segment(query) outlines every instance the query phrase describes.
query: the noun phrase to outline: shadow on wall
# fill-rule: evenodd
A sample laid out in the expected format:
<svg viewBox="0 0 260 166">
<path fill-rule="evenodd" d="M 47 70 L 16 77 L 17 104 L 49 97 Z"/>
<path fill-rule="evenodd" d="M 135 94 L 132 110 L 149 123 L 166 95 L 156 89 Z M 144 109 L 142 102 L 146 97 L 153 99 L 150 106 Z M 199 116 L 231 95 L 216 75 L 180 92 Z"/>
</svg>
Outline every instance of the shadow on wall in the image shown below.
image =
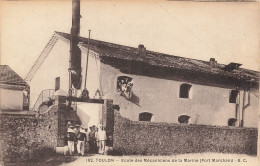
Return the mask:
<svg viewBox="0 0 260 166">
<path fill-rule="evenodd" d="M 84 127 L 90 127 L 92 125 L 96 125 L 101 122 L 100 121 L 102 118 L 102 104 L 87 103 L 81 102 L 82 103 L 78 103 L 77 107 L 77 111 L 76 111 L 79 118 L 81 122 Z"/>
<path fill-rule="evenodd" d="M 129 101 L 137 105 L 137 106 L 141 107 L 139 103 L 140 103 L 140 98 L 133 93 L 132 96 Z"/>
<path fill-rule="evenodd" d="M 81 125 L 85 127 L 90 127 L 88 126 L 90 121 L 91 121 L 91 116 L 82 110 L 83 109 L 77 108 L 77 114 L 81 122 Z"/>
</svg>

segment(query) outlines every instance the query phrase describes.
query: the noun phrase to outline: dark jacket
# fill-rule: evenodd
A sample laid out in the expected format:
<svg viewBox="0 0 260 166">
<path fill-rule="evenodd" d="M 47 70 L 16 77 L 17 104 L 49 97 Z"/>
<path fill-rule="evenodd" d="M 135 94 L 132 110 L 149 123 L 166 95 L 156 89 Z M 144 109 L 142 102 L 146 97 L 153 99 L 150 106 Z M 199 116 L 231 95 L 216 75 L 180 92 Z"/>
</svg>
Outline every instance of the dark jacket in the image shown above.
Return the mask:
<svg viewBox="0 0 260 166">
<path fill-rule="evenodd" d="M 86 140 L 86 133 L 79 132 L 78 136 L 77 134 L 77 139 L 78 141 L 82 141 Z"/>
<path fill-rule="evenodd" d="M 67 132 L 67 141 L 76 141 L 76 136 L 74 132 Z"/>
</svg>

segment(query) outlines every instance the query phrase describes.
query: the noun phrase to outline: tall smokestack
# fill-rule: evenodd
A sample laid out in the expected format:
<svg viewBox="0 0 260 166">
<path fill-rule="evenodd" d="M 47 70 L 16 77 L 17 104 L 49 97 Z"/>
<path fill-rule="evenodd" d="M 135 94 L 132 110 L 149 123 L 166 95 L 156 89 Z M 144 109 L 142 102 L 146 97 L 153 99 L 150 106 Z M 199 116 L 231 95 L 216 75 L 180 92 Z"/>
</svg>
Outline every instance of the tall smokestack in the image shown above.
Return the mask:
<svg viewBox="0 0 260 166">
<path fill-rule="evenodd" d="M 72 88 L 72 84 L 76 89 L 80 89 L 81 85 L 81 51 L 78 46 L 79 41 L 80 23 L 80 0 L 72 0 L 72 26 L 71 31 L 70 50 L 70 66 L 69 70 L 70 72 L 70 89 Z"/>
<path fill-rule="evenodd" d="M 71 33 L 73 33 L 73 35 L 76 39 L 78 37 L 80 29 L 80 0 L 72 0 L 72 26 Z"/>
</svg>

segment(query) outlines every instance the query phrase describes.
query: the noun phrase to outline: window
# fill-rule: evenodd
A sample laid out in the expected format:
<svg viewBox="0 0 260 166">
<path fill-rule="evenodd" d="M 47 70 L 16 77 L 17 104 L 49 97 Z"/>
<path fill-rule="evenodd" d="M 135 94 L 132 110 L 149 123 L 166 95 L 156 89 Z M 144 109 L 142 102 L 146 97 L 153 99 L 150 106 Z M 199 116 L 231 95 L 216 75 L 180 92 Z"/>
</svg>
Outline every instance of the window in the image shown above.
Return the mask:
<svg viewBox="0 0 260 166">
<path fill-rule="evenodd" d="M 126 90 L 127 85 L 132 83 L 133 79 L 131 77 L 125 76 L 119 76 L 117 79 L 117 91 L 122 91 Z"/>
<path fill-rule="evenodd" d="M 228 119 L 228 126 L 235 126 L 236 124 L 237 119 L 233 118 L 229 118 L 231 119 Z"/>
<path fill-rule="evenodd" d="M 180 89 L 179 97 L 182 98 L 190 98 L 190 90 L 192 86 L 193 85 L 187 84 L 181 84 Z"/>
<path fill-rule="evenodd" d="M 60 77 L 56 77 L 55 82 L 55 91 L 59 90 L 60 88 Z"/>
<path fill-rule="evenodd" d="M 152 114 L 148 112 L 142 112 L 144 113 L 140 113 L 139 116 L 139 121 L 145 121 L 150 122 L 152 118 L 153 114 Z"/>
<path fill-rule="evenodd" d="M 116 88 L 117 92 L 120 92 L 120 95 L 125 97 L 128 101 L 129 100 L 132 98 L 133 92 L 133 78 L 126 76 L 119 76 L 117 79 L 117 86 Z"/>
<path fill-rule="evenodd" d="M 237 90 L 231 90 L 230 92 L 229 99 L 229 103 L 236 103 L 237 96 L 239 91 Z"/>
<path fill-rule="evenodd" d="M 189 122 L 190 116 L 186 115 L 180 115 L 178 118 L 178 122 L 184 124 L 188 124 Z"/>
</svg>

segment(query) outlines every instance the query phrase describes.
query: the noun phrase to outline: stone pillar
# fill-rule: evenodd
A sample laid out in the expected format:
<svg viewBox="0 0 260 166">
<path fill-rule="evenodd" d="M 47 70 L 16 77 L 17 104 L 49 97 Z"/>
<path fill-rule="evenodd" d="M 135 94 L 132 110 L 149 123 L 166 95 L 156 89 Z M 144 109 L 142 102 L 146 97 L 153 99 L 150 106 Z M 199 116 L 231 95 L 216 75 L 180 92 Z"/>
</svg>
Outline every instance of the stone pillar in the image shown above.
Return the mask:
<svg viewBox="0 0 260 166">
<path fill-rule="evenodd" d="M 104 100 L 104 103 L 102 109 L 102 120 L 103 126 L 104 126 L 107 133 L 107 146 L 108 146 L 112 147 L 113 145 L 113 140 L 114 124 L 114 115 L 113 104 L 113 100 L 109 100 L 108 99 Z"/>
<path fill-rule="evenodd" d="M 63 147 L 65 142 L 64 139 L 64 126 L 66 126 L 65 122 L 64 113 L 65 109 L 66 111 L 66 101 L 67 93 L 64 91 L 60 89 L 54 93 L 55 102 L 54 105 L 57 106 L 58 116 L 58 121 L 57 138 L 57 147 Z"/>
<path fill-rule="evenodd" d="M 58 90 L 54 93 L 55 102 L 54 105 L 57 105 L 58 110 L 63 109 L 67 108 L 66 107 L 66 99 L 67 93 L 64 91 L 60 89 Z"/>
</svg>

